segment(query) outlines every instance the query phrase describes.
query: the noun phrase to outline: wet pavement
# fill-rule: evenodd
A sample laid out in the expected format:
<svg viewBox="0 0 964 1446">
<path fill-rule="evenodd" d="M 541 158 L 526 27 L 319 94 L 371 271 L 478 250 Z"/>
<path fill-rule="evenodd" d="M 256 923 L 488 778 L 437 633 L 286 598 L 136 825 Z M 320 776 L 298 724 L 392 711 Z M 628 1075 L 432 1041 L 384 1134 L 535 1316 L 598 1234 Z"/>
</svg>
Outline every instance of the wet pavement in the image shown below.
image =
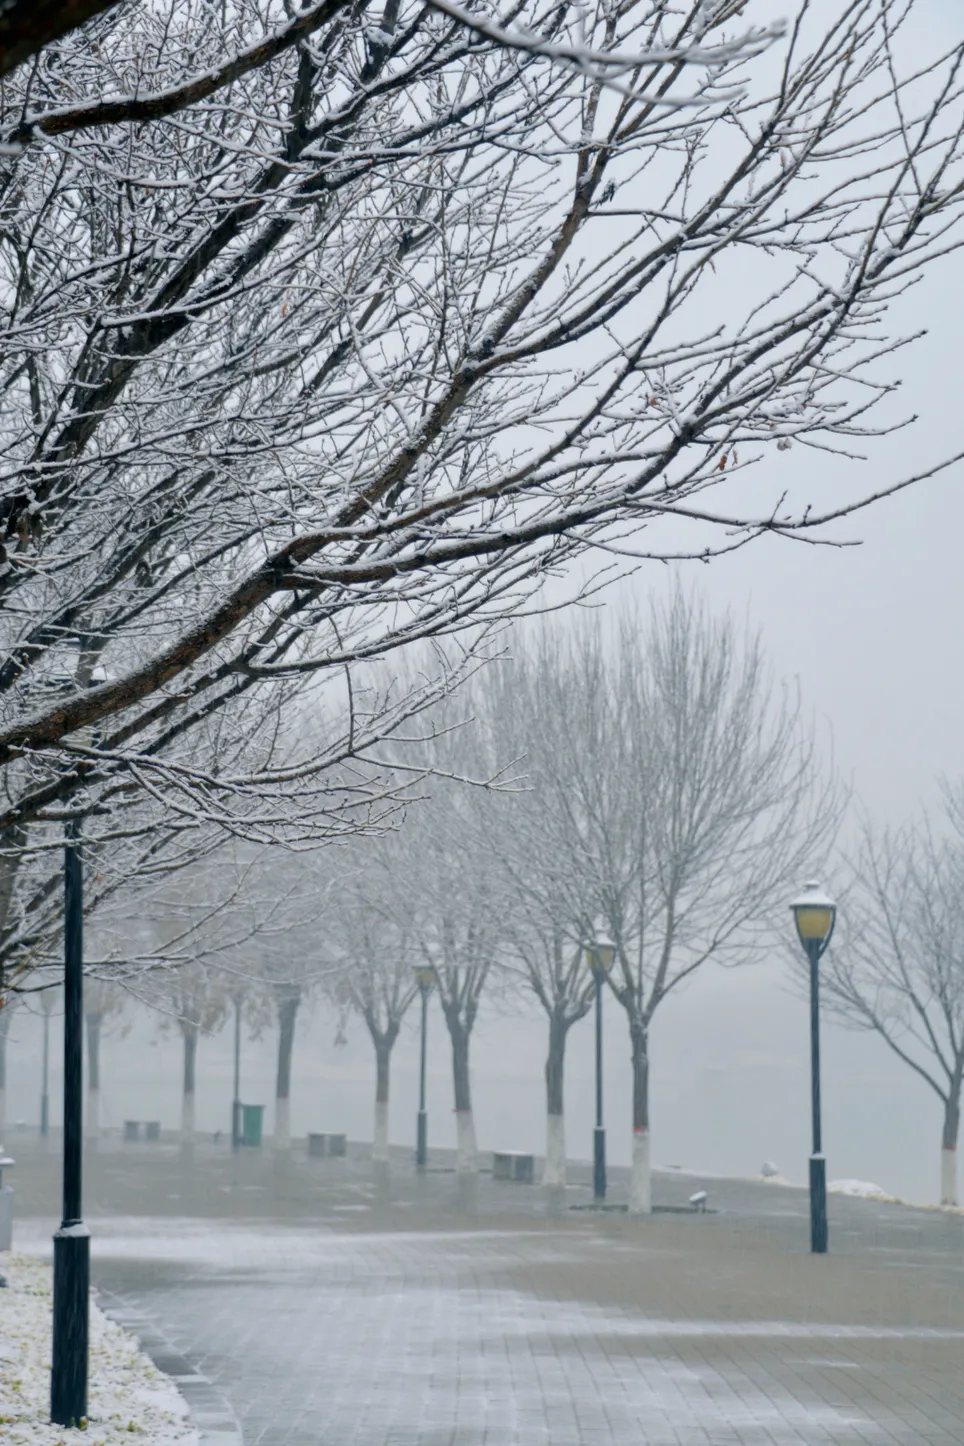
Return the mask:
<svg viewBox="0 0 964 1446">
<path fill-rule="evenodd" d="M 468 1189 L 439 1154 L 428 1174 L 418 1177 L 406 1152 L 378 1170 L 357 1150 L 346 1160 L 308 1160 L 300 1150 L 279 1167 L 270 1155 L 203 1145 L 186 1161 L 174 1145 L 124 1147 L 111 1141 L 88 1160 L 87 1214 L 93 1229 L 94 1278 L 109 1304 L 146 1328 L 223 1394 L 240 1422 L 246 1446 L 604 1446 L 787 1446 L 878 1446 L 961 1446 L 964 1431 L 964 1222 L 961 1217 L 839 1197 L 831 1199 L 831 1255 L 809 1256 L 805 1194 L 785 1187 L 666 1174 L 656 1176 L 657 1214 L 644 1220 L 589 1209 L 588 1168 L 575 1168 L 576 1185 L 562 1197 L 484 1175 Z M 44 1245 L 58 1186 L 56 1151 L 17 1139 L 18 1245 Z M 712 1214 L 684 1213 L 688 1195 L 706 1187 Z M 613 1171 L 612 1202 L 626 1193 L 624 1172 Z"/>
</svg>

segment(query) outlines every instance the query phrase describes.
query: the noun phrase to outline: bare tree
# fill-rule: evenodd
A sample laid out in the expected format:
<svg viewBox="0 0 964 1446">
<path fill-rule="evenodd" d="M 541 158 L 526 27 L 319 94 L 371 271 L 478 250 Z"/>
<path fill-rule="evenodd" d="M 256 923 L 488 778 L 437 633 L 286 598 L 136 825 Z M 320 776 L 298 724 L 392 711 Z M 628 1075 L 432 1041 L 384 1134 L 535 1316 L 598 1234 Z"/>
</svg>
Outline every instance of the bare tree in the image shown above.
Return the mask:
<svg viewBox="0 0 964 1446">
<path fill-rule="evenodd" d="M 411 870 L 405 866 L 410 842 L 407 828 L 384 839 L 356 846 L 339 864 L 340 879 L 332 888 L 333 899 L 328 918 L 332 949 L 329 991 L 340 1005 L 349 1007 L 363 1019 L 374 1047 L 376 1067 L 373 1144 L 373 1160 L 388 1160 L 391 1057 L 405 1016 L 417 992 L 413 969 L 418 960 L 415 943 L 419 935 L 416 917 L 424 902 L 411 893 Z"/>
<path fill-rule="evenodd" d="M 86 1129 L 92 1143 L 100 1137 L 101 1111 L 100 1049 L 104 1022 L 121 1018 L 129 1002 L 129 997 L 110 980 L 88 975 L 84 983 L 84 1008 L 86 1031 L 88 1075 Z"/>
<path fill-rule="evenodd" d="M 874 1031 L 936 1094 L 942 1109 L 940 1200 L 945 1206 L 958 1204 L 957 1156 L 964 1057 L 964 831 L 959 830 L 959 792 L 948 791 L 942 816 L 935 825 L 926 815 L 902 829 L 880 828 L 865 819 L 851 864 L 853 876 L 841 913 L 839 935 L 821 966 L 826 1005 L 852 1025 Z"/>
<path fill-rule="evenodd" d="M 176 1022 L 183 1043 L 182 1104 L 180 1134 L 182 1146 L 190 1148 L 194 1144 L 196 1136 L 196 1067 L 198 1043 L 201 1036 L 213 1034 L 223 1022 L 228 1011 L 230 997 L 223 976 L 199 963 L 192 966 L 180 966 L 165 975 L 164 988 L 168 1009 Z"/>
<path fill-rule="evenodd" d="M 442 773 L 476 779 L 474 787 L 440 776 L 432 780 L 431 798 L 410 811 L 403 843 L 409 860 L 403 883 L 412 902 L 410 924 L 417 964 L 434 969 L 438 998 L 451 1044 L 454 1106 L 457 1131 L 457 1173 L 475 1175 L 479 1165 L 470 1068 L 470 1044 L 482 997 L 489 985 L 505 929 L 497 907 L 499 892 L 486 846 L 493 825 L 488 813 L 501 802 L 491 791 L 501 772 L 492 762 L 485 736 L 462 725 L 462 708 L 441 710 L 439 735 L 433 744 L 433 759 Z"/>
<path fill-rule="evenodd" d="M 330 882 L 324 871 L 324 858 L 264 848 L 242 869 L 237 869 L 232 894 L 235 904 L 225 911 L 227 925 L 234 936 L 220 941 L 216 955 L 232 975 L 236 992 L 243 996 L 247 984 L 249 1020 L 259 1033 L 271 1015 L 278 1028 L 273 1145 L 279 1154 L 289 1151 L 291 1140 L 290 1106 L 292 1065 L 297 1017 L 303 1003 L 325 978 L 327 950 L 318 942 L 319 926 L 330 936 L 328 897 Z M 247 920 L 246 938 L 238 937 L 238 924 Z"/>
<path fill-rule="evenodd" d="M 490 758 L 499 760 L 507 770 L 502 795 L 485 809 L 484 851 L 501 922 L 500 970 L 519 977 L 547 1015 L 548 1037 L 545 1071 L 547 1126 L 543 1184 L 555 1188 L 565 1184 L 566 1158 L 564 1103 L 565 1052 L 569 1031 L 591 1008 L 592 987 L 582 950 L 598 908 L 594 878 L 573 851 L 569 763 L 573 761 L 572 736 L 580 732 L 585 749 L 598 749 L 597 762 L 605 770 L 608 755 L 605 742 L 584 730 L 590 722 L 580 711 L 584 703 L 606 707 L 606 679 L 600 655 L 599 693 L 570 687 L 571 662 L 561 628 L 547 627 L 534 638 L 523 633 L 512 640 L 511 657 L 486 670 L 467 699 Z"/>
<path fill-rule="evenodd" d="M 0 593 L 0 840 L 25 827 L 41 851 L 78 804 L 103 836 L 124 834 L 114 806 L 134 792 L 169 816 L 215 819 L 248 837 L 342 836 L 378 820 L 395 785 L 364 762 L 417 700 L 394 690 L 390 656 L 406 642 L 506 617 L 582 548 L 600 545 L 637 556 L 710 556 L 764 535 L 805 535 L 913 478 L 848 486 L 823 514 L 780 464 L 789 445 L 857 452 L 867 435 L 894 426 L 892 362 L 901 338 L 883 328 L 888 303 L 960 242 L 962 49 L 909 61 L 917 7 L 908 0 L 830 0 L 819 16 L 804 0 L 774 46 L 729 44 L 735 16 L 770 18 L 764 1 L 677 8 L 647 0 L 513 11 L 514 36 L 444 0 L 426 8 L 389 1 L 377 16 L 336 5 L 294 15 L 278 0 L 220 10 L 189 0 L 181 5 L 122 6 L 6 78 L 0 102 L 12 154 L 0 179 L 2 451 Z M 324 737 L 292 734 L 283 765 L 268 747 L 241 758 L 246 702 L 283 688 L 333 724 Z M 384 686 L 366 702 L 352 688 L 357 663 L 385 662 Z M 75 687 L 47 698 L 37 685 L 66 659 Z M 223 717 L 216 756 L 195 741 Z M 739 474 L 765 459 L 762 495 Z M 87 724 L 102 730 L 97 749 L 76 735 Z"/>
<path fill-rule="evenodd" d="M 758 951 L 775 898 L 828 846 L 838 817 L 795 700 L 773 689 L 757 639 L 741 641 L 731 619 L 713 620 L 702 605 L 676 589 L 667 605 L 654 607 L 648 619 L 625 615 L 616 638 L 608 639 L 599 625 L 567 633 L 549 631 L 517 650 L 495 718 L 511 717 L 505 742 L 522 745 L 531 794 L 522 796 L 498 847 L 516 880 L 517 910 L 533 943 L 520 945 L 531 987 L 550 1017 L 548 1076 L 550 1114 L 560 1115 L 565 1032 L 587 1009 L 589 995 L 579 949 L 600 919 L 618 947 L 609 985 L 629 1024 L 633 1098 L 633 1169 L 629 1207 L 641 1213 L 651 1209 L 649 1149 L 649 1037 L 655 1013 L 665 998 L 708 961 L 739 963 Z"/>
</svg>

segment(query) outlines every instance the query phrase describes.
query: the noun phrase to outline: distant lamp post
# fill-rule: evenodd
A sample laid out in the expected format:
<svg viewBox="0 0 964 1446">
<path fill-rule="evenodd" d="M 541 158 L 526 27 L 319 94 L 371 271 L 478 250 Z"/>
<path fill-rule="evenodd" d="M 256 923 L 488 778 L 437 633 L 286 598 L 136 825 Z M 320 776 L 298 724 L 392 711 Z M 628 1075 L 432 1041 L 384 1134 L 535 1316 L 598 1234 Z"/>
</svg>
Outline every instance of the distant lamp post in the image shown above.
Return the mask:
<svg viewBox="0 0 964 1446">
<path fill-rule="evenodd" d="M 426 1065 L 427 1035 L 427 1011 L 428 999 L 436 980 L 435 970 L 431 967 L 415 967 L 414 974 L 421 998 L 420 1069 L 419 1109 L 417 1117 L 416 1162 L 417 1169 L 425 1169 L 427 1161 Z"/>
<path fill-rule="evenodd" d="M 595 1068 L 596 1080 L 596 1115 L 593 1142 L 593 1187 L 594 1199 L 605 1199 L 607 1186 L 606 1174 L 605 1131 L 603 1121 L 602 1008 L 602 986 L 613 965 L 616 954 L 616 945 L 603 935 L 585 945 L 586 962 L 592 974 L 595 988 L 595 1014 L 596 1036 Z"/>
<path fill-rule="evenodd" d="M 819 1036 L 819 962 L 828 946 L 833 933 L 836 915 L 836 905 L 817 882 L 808 882 L 791 905 L 799 938 L 810 965 L 811 1081 L 812 1115 L 812 1151 L 809 1164 L 811 1233 L 811 1253 L 826 1253 L 828 1240 L 826 1181 L 826 1164 L 822 1149 Z"/>
<path fill-rule="evenodd" d="M 235 1015 L 234 1026 L 234 1068 L 231 1139 L 232 1148 L 236 1150 L 240 1148 L 242 1141 L 242 1107 L 240 1094 L 241 1015 L 244 995 L 238 991 L 234 996 Z"/>
</svg>

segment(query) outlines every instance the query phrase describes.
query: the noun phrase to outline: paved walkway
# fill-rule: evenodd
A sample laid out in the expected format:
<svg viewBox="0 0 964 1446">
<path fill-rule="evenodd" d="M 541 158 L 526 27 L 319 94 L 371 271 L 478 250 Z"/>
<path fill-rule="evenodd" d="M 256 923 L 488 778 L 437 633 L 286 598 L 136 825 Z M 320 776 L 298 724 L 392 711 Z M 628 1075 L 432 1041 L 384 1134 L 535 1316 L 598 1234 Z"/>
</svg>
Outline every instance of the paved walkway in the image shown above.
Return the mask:
<svg viewBox="0 0 964 1446">
<path fill-rule="evenodd" d="M 816 1260 L 807 1254 L 804 1194 L 771 1186 L 707 1181 L 717 1215 L 659 1214 L 644 1220 L 567 1208 L 587 1202 L 582 1186 L 562 1205 L 532 1188 L 485 1180 L 468 1197 L 446 1173 L 418 1181 L 406 1160 L 377 1175 L 363 1161 L 294 1162 L 280 1175 L 260 1160 L 198 1157 L 190 1169 L 172 1151 L 105 1154 L 92 1165 L 95 1280 L 155 1323 L 180 1354 L 225 1393 L 242 1424 L 246 1446 L 597 1446 L 926 1446 L 959 1446 L 964 1437 L 964 1222 L 957 1218 L 852 1200 L 832 1201 L 832 1255 Z M 21 1242 L 45 1238 L 46 1166 L 22 1156 Z M 678 1204 L 699 1182 L 670 1176 L 658 1179 L 657 1202 Z"/>
</svg>

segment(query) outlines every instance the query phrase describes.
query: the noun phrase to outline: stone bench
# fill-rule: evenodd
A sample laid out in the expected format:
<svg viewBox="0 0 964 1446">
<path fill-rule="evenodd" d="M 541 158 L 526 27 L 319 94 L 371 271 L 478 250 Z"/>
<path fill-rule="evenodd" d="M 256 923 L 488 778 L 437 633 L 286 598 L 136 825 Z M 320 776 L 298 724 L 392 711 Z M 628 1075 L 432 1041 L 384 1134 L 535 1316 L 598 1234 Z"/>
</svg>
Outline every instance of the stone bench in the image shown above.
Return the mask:
<svg viewBox="0 0 964 1446">
<path fill-rule="evenodd" d="M 125 1120 L 123 1124 L 122 1138 L 126 1142 L 135 1142 L 141 1139 L 141 1121 Z M 159 1142 L 161 1133 L 160 1122 L 156 1121 L 143 1122 L 143 1139 L 150 1142 Z"/>
<path fill-rule="evenodd" d="M 343 1134 L 321 1133 L 309 1133 L 307 1137 L 309 1157 L 318 1158 L 326 1157 L 343 1156 L 347 1155 L 347 1136 Z"/>
<path fill-rule="evenodd" d="M 533 1184 L 534 1176 L 534 1155 L 518 1152 L 493 1152 L 493 1178 Z"/>
</svg>

